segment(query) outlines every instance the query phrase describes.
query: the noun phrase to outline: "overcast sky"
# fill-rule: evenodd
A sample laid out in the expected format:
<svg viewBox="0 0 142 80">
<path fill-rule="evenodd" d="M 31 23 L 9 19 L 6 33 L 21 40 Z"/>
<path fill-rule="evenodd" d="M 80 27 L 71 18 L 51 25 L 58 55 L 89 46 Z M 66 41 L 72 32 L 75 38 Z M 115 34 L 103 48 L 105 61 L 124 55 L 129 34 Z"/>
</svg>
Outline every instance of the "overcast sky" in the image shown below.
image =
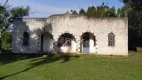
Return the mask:
<svg viewBox="0 0 142 80">
<path fill-rule="evenodd" d="M 88 6 L 90 6 L 95 5 L 93 6 L 101 5 L 103 2 L 111 7 L 114 6 L 117 8 L 119 8 L 123 6 L 123 3 L 122 3 L 117 0 L 9 0 L 9 4 L 12 5 L 14 6 L 12 7 L 19 6 L 30 6 L 31 10 L 30 12 L 30 16 L 28 17 L 47 17 L 53 14 L 59 14 L 67 12 L 65 11 L 75 10 L 79 11 L 82 7 L 83 8 L 86 10 Z M 0 3 L 2 4 L 6 1 L 4 0 L 0 0 Z"/>
</svg>

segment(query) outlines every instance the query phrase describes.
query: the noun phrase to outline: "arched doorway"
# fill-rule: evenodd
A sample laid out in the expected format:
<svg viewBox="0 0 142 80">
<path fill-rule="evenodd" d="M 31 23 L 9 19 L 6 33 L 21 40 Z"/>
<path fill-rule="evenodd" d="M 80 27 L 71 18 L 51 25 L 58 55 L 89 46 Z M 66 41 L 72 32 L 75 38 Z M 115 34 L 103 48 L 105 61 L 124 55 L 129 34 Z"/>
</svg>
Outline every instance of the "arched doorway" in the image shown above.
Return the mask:
<svg viewBox="0 0 142 80">
<path fill-rule="evenodd" d="M 41 51 L 44 52 L 52 52 L 53 50 L 53 37 L 51 33 L 47 32 L 46 32 L 42 34 L 41 37 Z"/>
<path fill-rule="evenodd" d="M 87 32 L 83 34 L 82 33 L 81 40 L 81 52 L 84 53 L 95 53 L 96 51 L 96 38 L 92 33 L 88 32 Z"/>
<path fill-rule="evenodd" d="M 58 40 L 58 44 L 59 52 L 70 53 L 75 53 L 76 51 L 76 42 L 75 38 L 72 34 L 66 33 L 65 33 L 61 35 Z"/>
</svg>

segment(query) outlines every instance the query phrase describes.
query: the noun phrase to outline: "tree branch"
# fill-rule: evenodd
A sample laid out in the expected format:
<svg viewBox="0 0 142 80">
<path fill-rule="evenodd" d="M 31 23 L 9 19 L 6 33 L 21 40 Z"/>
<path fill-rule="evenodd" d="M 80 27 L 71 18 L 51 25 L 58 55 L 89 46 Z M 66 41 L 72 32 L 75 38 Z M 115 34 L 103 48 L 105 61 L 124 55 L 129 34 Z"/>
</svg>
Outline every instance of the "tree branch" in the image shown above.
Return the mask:
<svg viewBox="0 0 142 80">
<path fill-rule="evenodd" d="M 5 4 L 2 6 L 6 6 L 9 0 L 6 0 Z"/>
</svg>

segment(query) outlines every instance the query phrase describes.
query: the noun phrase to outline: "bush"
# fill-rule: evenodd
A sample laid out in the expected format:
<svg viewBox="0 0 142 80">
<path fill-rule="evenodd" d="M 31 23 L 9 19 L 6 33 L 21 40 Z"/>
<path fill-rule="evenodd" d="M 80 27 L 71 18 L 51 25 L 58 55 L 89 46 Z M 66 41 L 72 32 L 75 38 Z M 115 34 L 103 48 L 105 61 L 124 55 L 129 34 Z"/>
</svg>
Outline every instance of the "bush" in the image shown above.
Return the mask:
<svg viewBox="0 0 142 80">
<path fill-rule="evenodd" d="M 12 36 L 11 32 L 6 32 L 6 31 L 2 33 L 1 37 L 1 41 L 2 49 L 8 50 L 11 49 L 12 45 Z"/>
</svg>

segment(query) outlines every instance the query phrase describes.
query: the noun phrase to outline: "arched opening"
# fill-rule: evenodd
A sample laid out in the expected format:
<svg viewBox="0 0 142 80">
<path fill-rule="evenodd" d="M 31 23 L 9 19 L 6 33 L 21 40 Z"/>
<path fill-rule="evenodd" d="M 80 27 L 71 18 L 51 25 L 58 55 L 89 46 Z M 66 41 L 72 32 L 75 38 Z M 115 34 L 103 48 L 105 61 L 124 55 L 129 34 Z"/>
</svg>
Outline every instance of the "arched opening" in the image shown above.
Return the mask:
<svg viewBox="0 0 142 80">
<path fill-rule="evenodd" d="M 115 46 L 115 37 L 114 33 L 109 33 L 108 36 L 108 46 L 112 46 L 111 47 Z"/>
<path fill-rule="evenodd" d="M 96 51 L 96 38 L 92 33 L 88 32 L 87 32 L 83 34 L 82 33 L 81 40 L 81 52 L 84 53 L 95 53 Z"/>
<path fill-rule="evenodd" d="M 63 34 L 59 37 L 58 42 L 58 44 L 59 52 L 70 53 L 75 53 L 76 51 L 76 42 L 75 38 L 72 34 L 66 33 L 64 34 Z"/>
<path fill-rule="evenodd" d="M 41 37 L 41 51 L 44 52 L 52 52 L 53 50 L 53 37 L 51 33 L 47 32 L 46 32 L 42 34 Z"/>
<path fill-rule="evenodd" d="M 29 33 L 28 32 L 24 32 L 23 35 L 23 46 L 28 46 L 29 44 Z"/>
</svg>

